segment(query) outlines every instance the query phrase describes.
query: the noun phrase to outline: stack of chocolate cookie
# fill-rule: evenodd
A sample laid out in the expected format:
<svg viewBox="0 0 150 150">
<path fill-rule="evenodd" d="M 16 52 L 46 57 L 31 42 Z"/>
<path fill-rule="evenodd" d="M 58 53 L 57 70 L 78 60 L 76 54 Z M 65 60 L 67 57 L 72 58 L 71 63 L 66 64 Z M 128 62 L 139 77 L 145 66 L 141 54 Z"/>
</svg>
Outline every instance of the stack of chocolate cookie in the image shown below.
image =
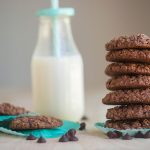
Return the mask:
<svg viewBox="0 0 150 150">
<path fill-rule="evenodd" d="M 107 66 L 105 71 L 108 76 L 111 76 L 111 79 L 108 80 L 106 84 L 107 89 L 114 91 L 109 93 L 102 100 L 104 104 L 109 105 L 121 105 L 107 110 L 107 114 L 106 116 L 108 120 L 106 122 L 106 127 L 118 129 L 118 130 L 125 129 L 133 129 L 146 128 L 150 128 L 150 37 L 143 34 L 133 35 L 128 37 L 124 36 L 119 37 L 112 40 L 106 44 L 106 49 L 108 52 L 106 56 L 106 60 L 113 63 Z"/>
</svg>

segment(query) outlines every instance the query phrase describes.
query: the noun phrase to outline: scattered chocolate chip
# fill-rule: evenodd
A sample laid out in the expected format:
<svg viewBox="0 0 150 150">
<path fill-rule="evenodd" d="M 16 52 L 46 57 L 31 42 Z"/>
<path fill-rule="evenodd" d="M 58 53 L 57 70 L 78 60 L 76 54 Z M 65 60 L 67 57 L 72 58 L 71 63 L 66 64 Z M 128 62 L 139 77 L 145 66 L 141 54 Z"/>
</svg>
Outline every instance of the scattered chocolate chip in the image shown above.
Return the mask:
<svg viewBox="0 0 150 150">
<path fill-rule="evenodd" d="M 74 129 L 70 129 L 67 133 L 68 136 L 71 137 L 75 136 L 76 132 L 76 130 Z"/>
<path fill-rule="evenodd" d="M 67 134 L 63 135 L 59 140 L 59 142 L 68 142 L 69 140 L 68 136 L 67 135 Z"/>
<path fill-rule="evenodd" d="M 148 131 L 144 134 L 144 138 L 150 138 L 150 131 Z"/>
<path fill-rule="evenodd" d="M 84 121 L 88 120 L 88 117 L 87 116 L 84 116 L 80 119 Z"/>
<path fill-rule="evenodd" d="M 111 131 L 107 132 L 108 139 L 109 138 L 111 139 L 118 138 L 118 134 L 114 132 Z"/>
<path fill-rule="evenodd" d="M 36 140 L 36 137 L 31 134 L 25 139 L 28 140 Z"/>
<path fill-rule="evenodd" d="M 76 130 L 74 129 L 70 129 L 68 132 L 59 139 L 59 142 L 63 142 L 74 141 L 78 141 L 78 138 L 74 135 L 76 134 Z"/>
<path fill-rule="evenodd" d="M 73 137 L 69 137 L 69 141 L 78 141 L 78 138 L 75 136 L 71 136 Z"/>
<path fill-rule="evenodd" d="M 122 133 L 119 131 L 113 131 L 117 134 L 118 138 L 122 137 Z"/>
<path fill-rule="evenodd" d="M 79 130 L 81 130 L 81 131 L 86 129 L 86 124 L 87 123 L 83 122 L 79 124 L 81 125 L 80 126 Z"/>
<path fill-rule="evenodd" d="M 133 137 L 128 134 L 124 134 L 126 135 L 122 136 L 122 139 L 125 140 L 131 140 L 132 138 Z"/>
<path fill-rule="evenodd" d="M 41 136 L 37 141 L 37 143 L 46 143 L 46 139 Z"/>
<path fill-rule="evenodd" d="M 144 138 L 144 134 L 140 131 L 139 131 L 133 136 L 136 138 Z"/>
</svg>

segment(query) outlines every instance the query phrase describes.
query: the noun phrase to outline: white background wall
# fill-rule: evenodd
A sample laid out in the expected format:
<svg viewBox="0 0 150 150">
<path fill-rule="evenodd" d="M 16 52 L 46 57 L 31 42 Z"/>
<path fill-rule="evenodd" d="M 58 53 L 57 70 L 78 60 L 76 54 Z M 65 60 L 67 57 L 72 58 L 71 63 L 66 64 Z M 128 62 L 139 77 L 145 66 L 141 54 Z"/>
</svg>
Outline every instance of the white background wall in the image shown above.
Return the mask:
<svg viewBox="0 0 150 150">
<path fill-rule="evenodd" d="M 129 35 L 135 33 L 145 33 L 150 35 L 150 21 L 149 17 L 150 13 L 150 0 L 60 0 L 62 6 L 73 6 L 76 10 L 76 15 L 72 21 L 72 26 L 75 40 L 83 56 L 85 67 L 85 79 L 86 87 L 96 88 L 103 89 L 105 88 L 106 77 L 104 73 L 104 70 L 106 66 L 105 56 L 106 52 L 104 47 L 105 43 L 115 36 L 122 35 Z M 35 12 L 40 8 L 49 7 L 49 0 L 0 0 L 0 88 L 26 88 L 30 87 L 30 64 L 31 56 L 33 52 L 36 43 L 38 27 L 38 19 L 35 15 Z"/>
</svg>

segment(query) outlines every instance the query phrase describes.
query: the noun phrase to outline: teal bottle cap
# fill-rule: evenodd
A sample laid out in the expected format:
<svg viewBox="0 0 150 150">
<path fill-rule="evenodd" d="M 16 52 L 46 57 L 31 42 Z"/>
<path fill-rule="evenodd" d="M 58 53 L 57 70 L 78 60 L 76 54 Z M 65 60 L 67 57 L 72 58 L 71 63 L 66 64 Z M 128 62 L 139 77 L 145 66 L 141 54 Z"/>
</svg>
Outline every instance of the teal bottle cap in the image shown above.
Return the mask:
<svg viewBox="0 0 150 150">
<path fill-rule="evenodd" d="M 75 12 L 74 8 L 60 8 L 59 5 L 59 0 L 51 0 L 52 8 L 44 9 L 38 11 L 37 14 L 39 16 L 58 16 L 63 15 L 72 16 L 76 13 Z"/>
</svg>

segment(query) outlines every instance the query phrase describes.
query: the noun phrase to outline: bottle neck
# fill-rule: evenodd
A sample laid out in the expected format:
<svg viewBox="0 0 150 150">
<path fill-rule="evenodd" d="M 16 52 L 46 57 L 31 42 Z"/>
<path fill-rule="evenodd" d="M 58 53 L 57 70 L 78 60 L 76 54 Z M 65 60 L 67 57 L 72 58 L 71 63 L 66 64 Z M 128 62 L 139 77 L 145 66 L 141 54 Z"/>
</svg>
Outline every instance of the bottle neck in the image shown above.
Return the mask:
<svg viewBox="0 0 150 150">
<path fill-rule="evenodd" d="M 58 57 L 65 55 L 71 55 L 77 53 L 78 53 L 76 46 L 73 39 L 71 27 L 70 18 L 66 16 L 63 16 L 55 18 L 53 17 L 41 17 L 40 20 L 40 26 L 39 31 L 38 42 L 37 47 L 41 47 L 40 48 L 46 56 L 47 55 L 52 55 Z"/>
</svg>

